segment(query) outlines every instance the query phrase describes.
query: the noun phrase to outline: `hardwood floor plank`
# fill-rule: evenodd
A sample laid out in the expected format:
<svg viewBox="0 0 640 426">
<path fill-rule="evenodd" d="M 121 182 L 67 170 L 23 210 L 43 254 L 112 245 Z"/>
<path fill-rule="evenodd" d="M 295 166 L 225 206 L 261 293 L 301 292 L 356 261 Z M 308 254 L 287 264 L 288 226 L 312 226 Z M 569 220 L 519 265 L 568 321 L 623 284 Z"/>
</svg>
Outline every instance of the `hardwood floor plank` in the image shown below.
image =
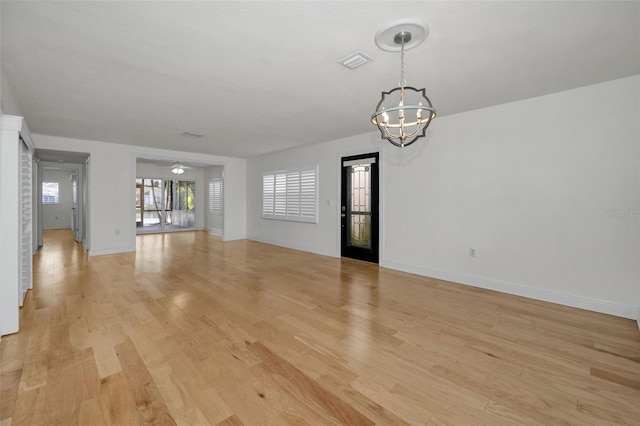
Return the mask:
<svg viewBox="0 0 640 426">
<path fill-rule="evenodd" d="M 602 368 L 591 367 L 590 372 L 591 376 L 597 377 L 608 381 L 629 387 L 633 389 L 640 390 L 640 373 L 627 373 L 617 374 L 609 370 L 601 369 Z"/>
<path fill-rule="evenodd" d="M 19 387 L 22 370 L 19 369 L 0 374 L 0 421 L 12 417 Z"/>
<path fill-rule="evenodd" d="M 209 423 L 214 424 L 218 423 L 233 414 L 219 393 L 215 388 L 211 387 L 211 383 L 207 382 L 201 374 L 194 360 L 186 354 L 181 353 L 177 353 L 167 360 L 170 366 L 177 376 L 183 378 L 181 382 L 194 404 L 202 413 Z"/>
<path fill-rule="evenodd" d="M 635 425 L 640 417 L 640 333 L 634 321 L 382 268 L 365 262 L 322 256 L 245 240 L 223 242 L 220 237 L 202 231 L 137 236 L 137 252 L 89 257 L 64 229 L 45 233 L 45 245 L 34 258 L 34 285 L 20 311 L 21 333 L 3 337 L 0 343 L 0 426 L 154 424 L 201 425 L 337 425 L 341 424 L 492 425 Z"/>
<path fill-rule="evenodd" d="M 424 407 L 410 403 L 399 398 L 398 395 L 393 395 L 388 389 L 381 389 L 376 386 L 371 386 L 367 383 L 361 384 L 362 380 L 352 383 L 354 389 L 378 405 L 383 407 L 395 416 L 399 417 L 405 422 L 411 425 L 423 425 L 429 423 L 432 419 L 433 413 L 429 411 Z"/>
<path fill-rule="evenodd" d="M 48 354 L 45 352 L 36 352 L 26 355 L 24 366 L 20 379 L 19 392 L 24 392 L 47 385 L 48 363 Z"/>
<path fill-rule="evenodd" d="M 317 383 L 301 372 L 288 362 L 271 351 L 259 342 L 255 342 L 248 346 L 258 357 L 263 365 L 273 373 L 281 376 L 295 387 L 303 395 L 312 403 L 317 404 L 324 408 L 330 415 L 347 424 L 357 424 L 364 425 L 373 423 L 356 410 L 337 397 L 326 390 Z"/>
<path fill-rule="evenodd" d="M 108 423 L 114 425 L 134 425 L 139 423 L 143 423 L 125 378 L 124 373 L 121 372 L 101 379 L 100 384 L 100 407 L 102 412 Z"/>
<path fill-rule="evenodd" d="M 223 421 L 217 424 L 216 426 L 244 426 L 244 425 L 236 415 L 232 415 Z"/>
<path fill-rule="evenodd" d="M 191 397 L 188 391 L 168 363 L 164 363 L 149 369 L 149 370 L 163 397 L 176 423 L 183 425 L 211 425 Z"/>
<path fill-rule="evenodd" d="M 144 424 L 161 424 L 171 425 L 175 423 L 154 382 L 131 340 L 128 340 L 115 346 L 116 353 L 122 367 L 122 371 L 126 379 L 141 419 Z"/>
<path fill-rule="evenodd" d="M 49 346 L 50 326 L 50 319 L 51 309 L 38 309 L 34 310 L 31 322 L 34 325 L 32 330 L 30 330 L 30 335 L 28 347 L 28 353 L 33 354 L 47 351 Z"/>
<path fill-rule="evenodd" d="M 408 424 L 408 423 L 387 409 L 368 398 L 350 386 L 348 382 L 342 380 L 342 378 L 329 373 L 319 378 L 318 383 L 322 386 L 328 389 L 332 389 L 332 392 L 338 397 L 362 413 L 376 424 L 386 424 L 400 426 Z"/>
<path fill-rule="evenodd" d="M 586 415 L 582 418 L 588 418 L 590 422 L 595 418 L 601 420 L 603 425 L 608 425 L 612 424 L 619 425 L 637 426 L 639 419 L 636 412 L 631 411 L 624 409 L 627 407 L 621 407 L 616 404 L 615 405 L 617 409 L 612 410 L 612 405 L 610 405 L 606 408 L 600 403 L 595 403 L 591 401 L 579 400 L 577 406 L 577 411 L 580 413 Z"/>
<path fill-rule="evenodd" d="M 108 422 L 105 416 L 99 397 L 92 399 L 83 402 L 80 408 L 78 418 L 79 416 L 78 423 L 81 426 L 108 426 Z"/>
<path fill-rule="evenodd" d="M 94 398 L 98 395 L 99 380 L 92 350 L 90 348 L 77 351 L 62 352 L 59 348 L 68 348 L 67 344 L 58 345 L 52 344 L 53 350 L 49 352 L 49 357 L 46 383 L 46 413 L 52 424 L 77 424 L 80 405 L 86 400 Z M 60 329 L 67 330 L 66 326 Z"/>
<path fill-rule="evenodd" d="M 529 383 L 525 384 L 516 379 L 498 378 L 483 373 L 479 373 L 469 369 L 462 371 L 458 369 L 437 365 L 431 369 L 434 374 L 438 374 L 443 378 L 464 388 L 485 396 L 517 412 L 525 412 L 527 417 L 536 419 L 542 424 L 565 423 L 578 422 L 582 424 L 590 424 L 581 419 L 577 419 L 577 399 L 572 395 L 568 395 L 561 392 L 554 392 L 547 386 L 536 389 Z"/>
<path fill-rule="evenodd" d="M 18 394 L 13 414 L 12 423 L 13 426 L 34 426 L 32 425 L 45 426 L 51 424 L 46 413 L 46 387 L 41 387 L 23 391 Z"/>
</svg>

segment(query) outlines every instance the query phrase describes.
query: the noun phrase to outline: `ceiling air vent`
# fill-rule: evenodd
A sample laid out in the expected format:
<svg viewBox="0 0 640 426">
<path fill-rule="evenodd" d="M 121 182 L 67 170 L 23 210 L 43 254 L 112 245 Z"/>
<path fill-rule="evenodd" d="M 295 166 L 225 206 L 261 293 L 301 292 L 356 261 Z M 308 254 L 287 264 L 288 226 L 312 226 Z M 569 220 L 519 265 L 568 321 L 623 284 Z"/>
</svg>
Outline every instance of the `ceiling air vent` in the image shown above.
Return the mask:
<svg viewBox="0 0 640 426">
<path fill-rule="evenodd" d="M 374 60 L 370 56 L 365 53 L 361 51 L 357 51 L 337 61 L 349 69 L 354 69 L 363 65 L 368 62 Z"/>
<path fill-rule="evenodd" d="M 187 131 L 183 133 L 182 132 L 182 136 L 192 138 L 201 138 L 205 135 L 192 132 Z"/>
</svg>

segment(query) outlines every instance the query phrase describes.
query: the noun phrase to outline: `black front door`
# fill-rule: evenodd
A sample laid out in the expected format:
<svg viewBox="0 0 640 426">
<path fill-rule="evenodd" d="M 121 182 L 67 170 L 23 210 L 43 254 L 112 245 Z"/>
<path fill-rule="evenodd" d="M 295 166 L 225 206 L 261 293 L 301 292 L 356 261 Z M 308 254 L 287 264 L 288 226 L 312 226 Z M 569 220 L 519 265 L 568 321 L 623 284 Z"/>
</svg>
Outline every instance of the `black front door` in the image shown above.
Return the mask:
<svg viewBox="0 0 640 426">
<path fill-rule="evenodd" d="M 378 193 L 379 185 L 379 175 L 378 171 L 379 157 L 378 153 L 367 154 L 342 158 L 342 174 L 341 185 L 342 189 L 341 218 L 342 233 L 341 242 L 342 246 L 341 255 L 347 257 L 378 263 L 379 257 L 378 237 L 379 233 Z"/>
</svg>

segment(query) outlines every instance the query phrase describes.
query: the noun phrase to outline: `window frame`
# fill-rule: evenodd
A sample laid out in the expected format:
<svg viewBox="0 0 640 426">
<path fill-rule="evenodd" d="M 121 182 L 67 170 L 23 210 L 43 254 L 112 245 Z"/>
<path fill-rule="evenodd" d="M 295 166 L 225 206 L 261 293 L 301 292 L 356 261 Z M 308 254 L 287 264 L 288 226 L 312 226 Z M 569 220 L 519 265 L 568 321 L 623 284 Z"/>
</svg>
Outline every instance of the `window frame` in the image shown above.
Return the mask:
<svg viewBox="0 0 640 426">
<path fill-rule="evenodd" d="M 43 205 L 52 205 L 61 204 L 60 189 L 60 182 L 56 181 L 43 181 L 42 184 L 42 195 L 41 200 Z M 54 201 L 45 201 L 45 185 L 49 185 L 47 184 L 55 184 L 57 188 L 56 200 Z"/>
</svg>

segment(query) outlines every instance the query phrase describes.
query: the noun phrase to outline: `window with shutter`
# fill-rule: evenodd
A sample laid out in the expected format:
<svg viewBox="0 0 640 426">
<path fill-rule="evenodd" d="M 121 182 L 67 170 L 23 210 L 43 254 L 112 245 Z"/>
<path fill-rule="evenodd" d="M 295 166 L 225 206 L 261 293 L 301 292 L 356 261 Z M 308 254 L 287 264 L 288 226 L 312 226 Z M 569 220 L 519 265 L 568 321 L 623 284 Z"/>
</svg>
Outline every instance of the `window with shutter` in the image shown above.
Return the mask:
<svg viewBox="0 0 640 426">
<path fill-rule="evenodd" d="M 223 180 L 220 178 L 216 178 L 209 181 L 209 213 L 216 215 L 223 215 Z"/>
<path fill-rule="evenodd" d="M 269 172 L 263 174 L 263 188 L 262 217 L 266 219 L 275 219 L 300 222 L 317 223 L 317 166 L 313 167 Z"/>
</svg>

